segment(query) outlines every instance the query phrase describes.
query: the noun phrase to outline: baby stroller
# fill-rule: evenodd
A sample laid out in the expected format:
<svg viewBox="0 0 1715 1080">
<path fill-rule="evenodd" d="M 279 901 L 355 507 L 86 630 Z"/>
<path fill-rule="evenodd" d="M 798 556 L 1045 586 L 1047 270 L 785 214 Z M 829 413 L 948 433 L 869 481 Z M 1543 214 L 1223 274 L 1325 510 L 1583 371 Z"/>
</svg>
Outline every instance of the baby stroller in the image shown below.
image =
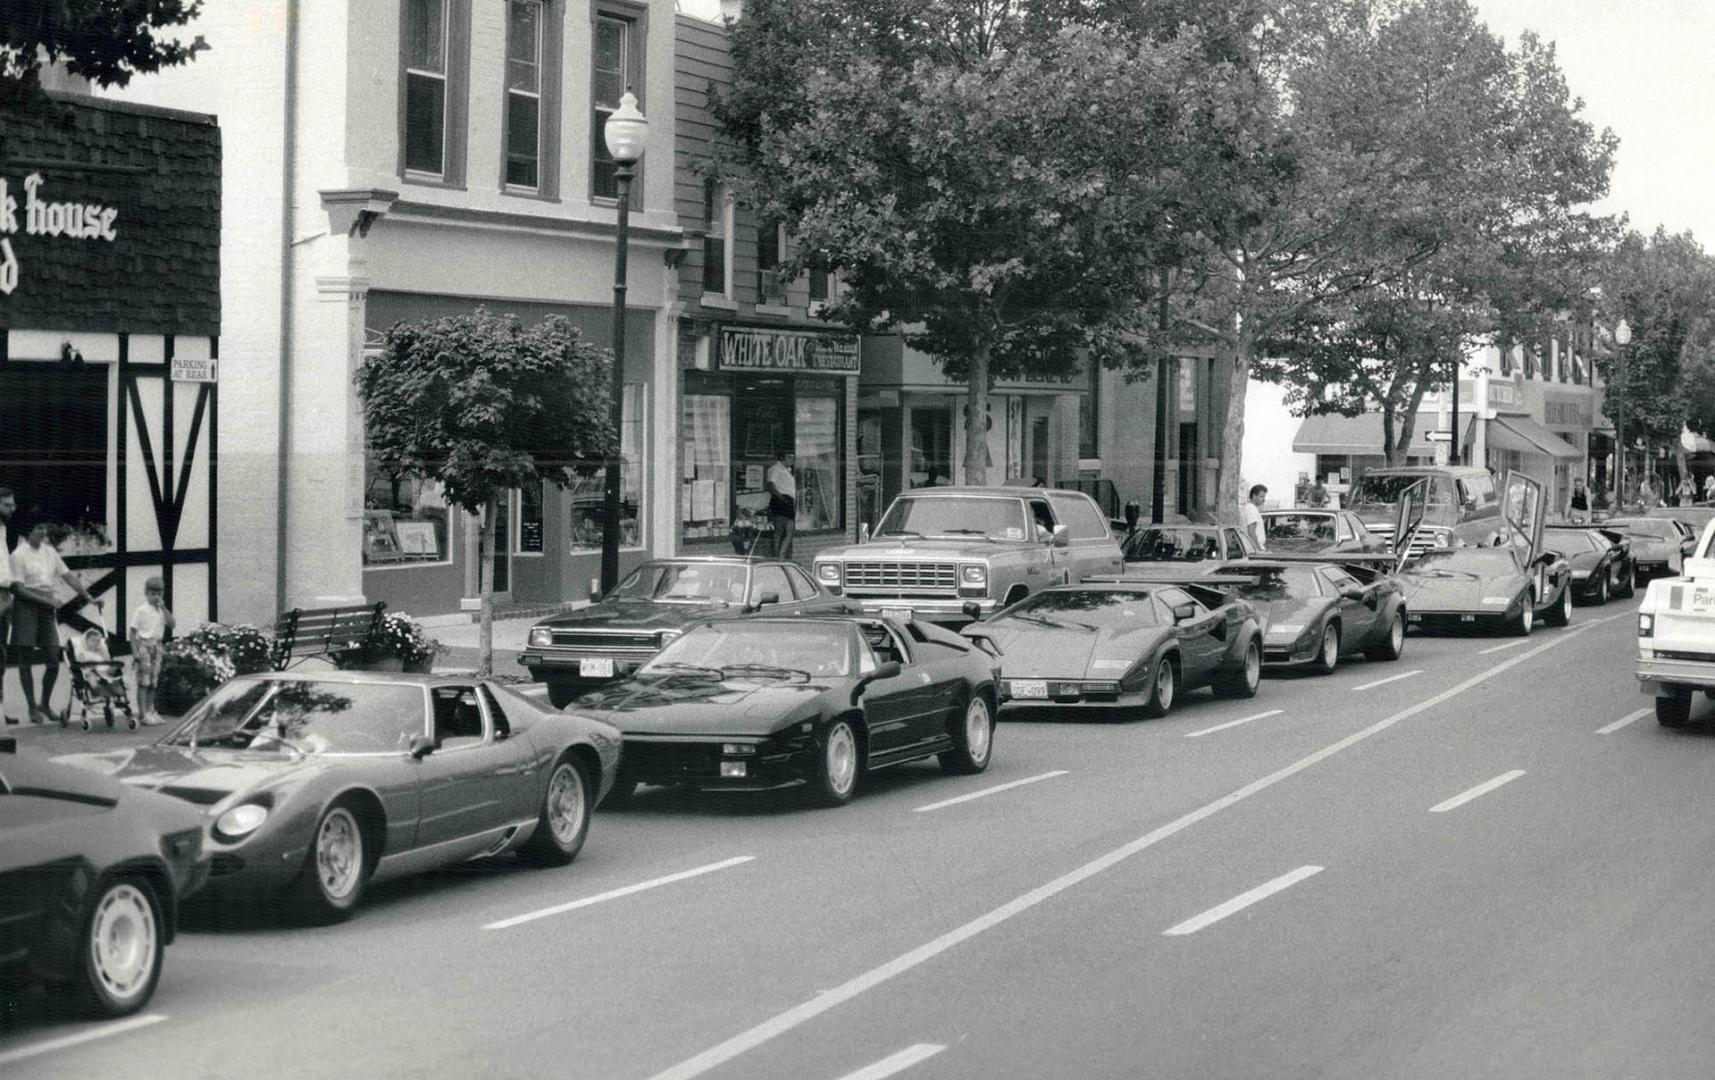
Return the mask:
<svg viewBox="0 0 1715 1080">
<path fill-rule="evenodd" d="M 114 728 L 115 710 L 123 711 L 129 731 L 138 729 L 139 721 L 129 699 L 123 676 L 123 664 L 109 654 L 104 641 L 99 651 L 93 653 L 87 648 L 79 648 L 83 641 L 82 637 L 75 637 L 62 646 L 70 674 L 73 703 L 78 707 L 81 729 L 86 732 L 91 730 L 90 711 L 100 709 L 108 728 Z M 67 727 L 72 709 L 69 705 L 60 716 L 61 728 Z"/>
</svg>

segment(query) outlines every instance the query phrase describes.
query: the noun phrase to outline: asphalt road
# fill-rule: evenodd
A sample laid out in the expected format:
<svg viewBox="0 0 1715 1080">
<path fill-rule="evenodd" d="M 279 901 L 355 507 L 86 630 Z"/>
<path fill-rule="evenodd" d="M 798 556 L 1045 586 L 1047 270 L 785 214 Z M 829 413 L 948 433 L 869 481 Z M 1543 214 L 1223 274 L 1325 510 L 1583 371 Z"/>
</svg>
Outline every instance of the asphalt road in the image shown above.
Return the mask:
<svg viewBox="0 0 1715 1080">
<path fill-rule="evenodd" d="M 1715 880 L 1705 822 L 1715 816 L 1715 718 L 1680 732 L 1660 728 L 1645 710 L 1631 675 L 1635 605 L 1615 603 L 1528 639 L 1411 637 L 1400 663 L 1351 662 L 1330 678 L 1271 676 L 1251 702 L 1189 695 L 1166 720 L 1115 724 L 1006 716 L 987 774 L 951 779 L 929 764 L 877 775 L 852 806 L 808 811 L 790 801 L 645 791 L 630 810 L 598 813 L 585 851 L 570 868 L 539 872 L 505 861 L 381 887 L 349 924 L 305 931 L 203 909 L 171 949 L 158 995 L 144 1016 L 114 1025 L 54 1021 L 52 999 L 33 993 L 0 1047 L 6 1077 L 565 1077 L 853 1080 L 1013 1077 L 1708 1077 L 1715 1032 L 1706 1021 L 1715 975 Z"/>
</svg>

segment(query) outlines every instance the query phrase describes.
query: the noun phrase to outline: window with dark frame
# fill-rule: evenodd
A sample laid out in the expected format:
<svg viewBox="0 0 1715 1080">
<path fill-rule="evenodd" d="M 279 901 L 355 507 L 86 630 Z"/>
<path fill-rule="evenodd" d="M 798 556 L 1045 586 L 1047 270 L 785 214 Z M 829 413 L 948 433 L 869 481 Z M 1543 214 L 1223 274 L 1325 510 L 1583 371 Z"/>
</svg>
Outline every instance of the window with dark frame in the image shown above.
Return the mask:
<svg viewBox="0 0 1715 1080">
<path fill-rule="evenodd" d="M 405 169 L 441 177 L 446 171 L 447 44 L 446 0 L 407 0 L 405 35 Z"/>
<path fill-rule="evenodd" d="M 818 251 L 811 257 L 808 276 L 809 299 L 813 302 L 825 302 L 829 299 L 830 285 L 830 272 L 825 254 Z"/>
<path fill-rule="evenodd" d="M 726 196 L 723 188 L 714 178 L 707 178 L 704 184 L 703 293 L 725 296 L 727 289 L 727 229 Z"/>
<path fill-rule="evenodd" d="M 1092 357 L 1086 357 L 1087 394 L 1080 400 L 1079 457 L 1085 460 L 1100 458 L 1099 430 L 1101 397 L 1101 363 Z"/>
<path fill-rule="evenodd" d="M 779 225 L 763 223 L 758 225 L 757 240 L 757 290 L 759 301 L 763 303 L 776 302 L 783 303 L 785 299 L 785 287 L 777 272 L 782 260 L 783 232 Z"/>
<path fill-rule="evenodd" d="M 509 0 L 506 52 L 506 84 L 505 125 L 506 149 L 505 182 L 508 186 L 533 190 L 539 189 L 541 149 L 543 0 Z"/>
<path fill-rule="evenodd" d="M 592 196 L 604 199 L 617 199 L 616 163 L 608 151 L 604 136 L 605 122 L 619 106 L 620 100 L 633 80 L 631 53 L 636 26 L 633 20 L 603 12 L 598 14 L 595 23 L 592 64 L 594 83 L 592 96 L 593 110 L 591 135 L 592 143 Z"/>
</svg>

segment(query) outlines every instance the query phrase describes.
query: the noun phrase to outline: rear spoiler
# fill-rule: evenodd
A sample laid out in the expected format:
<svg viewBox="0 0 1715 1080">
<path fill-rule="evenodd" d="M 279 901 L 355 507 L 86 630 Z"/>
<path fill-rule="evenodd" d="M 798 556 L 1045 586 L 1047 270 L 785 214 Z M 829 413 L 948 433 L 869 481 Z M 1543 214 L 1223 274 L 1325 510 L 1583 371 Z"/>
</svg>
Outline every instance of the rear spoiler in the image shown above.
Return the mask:
<svg viewBox="0 0 1715 1080">
<path fill-rule="evenodd" d="M 1193 597 L 1210 606 L 1221 606 L 1228 602 L 1229 598 L 1224 589 L 1244 585 L 1255 584 L 1260 575 L 1232 575 L 1221 573 L 1193 579 L 1162 578 L 1145 574 L 1127 575 L 1094 575 L 1084 578 L 1084 584 L 1133 584 L 1171 586 L 1183 589 Z"/>
</svg>

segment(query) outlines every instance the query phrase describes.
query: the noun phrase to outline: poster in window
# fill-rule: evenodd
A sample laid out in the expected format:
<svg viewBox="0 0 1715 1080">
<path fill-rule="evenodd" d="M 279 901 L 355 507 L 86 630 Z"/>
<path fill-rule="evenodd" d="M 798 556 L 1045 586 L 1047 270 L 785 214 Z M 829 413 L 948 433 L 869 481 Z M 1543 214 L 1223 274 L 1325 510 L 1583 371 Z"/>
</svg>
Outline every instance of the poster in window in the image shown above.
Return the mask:
<svg viewBox="0 0 1715 1080">
<path fill-rule="evenodd" d="M 520 489 L 520 510 L 518 552 L 522 554 L 539 554 L 544 551 L 543 528 L 543 508 L 542 491 L 540 485 Z"/>
<path fill-rule="evenodd" d="M 364 551 L 366 560 L 372 562 L 397 561 L 401 556 L 401 545 L 392 513 L 386 510 L 369 510 L 365 512 Z"/>
<path fill-rule="evenodd" d="M 434 524 L 426 521 L 395 521 L 394 528 L 400 554 L 414 558 L 432 560 L 438 556 L 438 542 Z"/>
</svg>

